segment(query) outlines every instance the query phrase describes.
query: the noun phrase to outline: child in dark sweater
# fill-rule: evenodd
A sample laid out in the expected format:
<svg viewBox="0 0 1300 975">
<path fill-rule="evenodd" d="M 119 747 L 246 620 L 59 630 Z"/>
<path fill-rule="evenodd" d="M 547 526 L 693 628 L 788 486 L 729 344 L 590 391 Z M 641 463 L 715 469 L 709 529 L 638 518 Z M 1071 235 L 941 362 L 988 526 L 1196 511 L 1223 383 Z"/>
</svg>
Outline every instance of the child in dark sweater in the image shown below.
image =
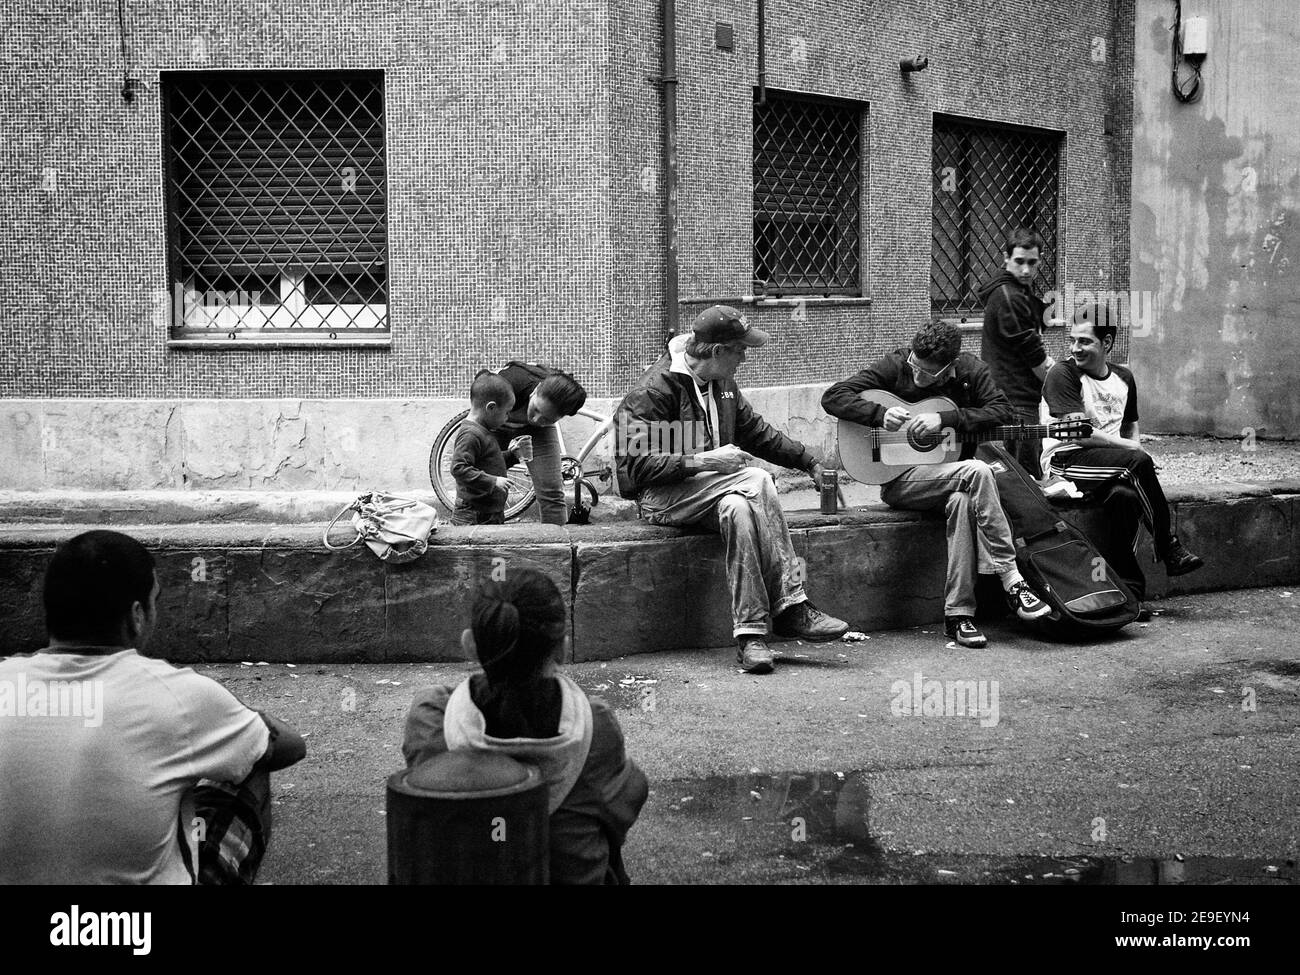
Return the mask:
<svg viewBox="0 0 1300 975">
<path fill-rule="evenodd" d="M 503 524 L 509 484 L 506 474 L 509 467 L 519 462 L 521 452 L 525 451 L 531 438 L 521 437 L 511 441 L 507 449 L 502 451 L 493 432 L 504 424 L 514 404 L 514 393 L 508 382 L 490 371 L 484 369 L 475 378 L 470 392 L 471 410 L 458 433 L 453 454 L 452 473 L 457 485 L 456 520 L 483 524 Z"/>
</svg>

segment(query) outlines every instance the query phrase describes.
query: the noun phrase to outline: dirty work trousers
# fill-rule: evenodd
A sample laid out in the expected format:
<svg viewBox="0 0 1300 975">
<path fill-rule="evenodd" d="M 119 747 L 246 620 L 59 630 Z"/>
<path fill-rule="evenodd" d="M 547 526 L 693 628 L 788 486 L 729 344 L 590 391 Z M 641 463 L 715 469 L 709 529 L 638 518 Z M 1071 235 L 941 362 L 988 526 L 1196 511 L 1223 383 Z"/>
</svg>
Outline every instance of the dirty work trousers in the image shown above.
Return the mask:
<svg viewBox="0 0 1300 975">
<path fill-rule="evenodd" d="M 652 524 L 668 526 L 701 526 L 721 533 L 724 542 L 733 616 L 733 635 L 766 635 L 770 621 L 786 609 L 805 601 L 803 562 L 795 554 L 772 477 L 757 468 L 747 468 L 733 474 L 706 472 L 676 483 L 646 488 L 642 493 L 638 505 L 642 518 Z"/>
</svg>

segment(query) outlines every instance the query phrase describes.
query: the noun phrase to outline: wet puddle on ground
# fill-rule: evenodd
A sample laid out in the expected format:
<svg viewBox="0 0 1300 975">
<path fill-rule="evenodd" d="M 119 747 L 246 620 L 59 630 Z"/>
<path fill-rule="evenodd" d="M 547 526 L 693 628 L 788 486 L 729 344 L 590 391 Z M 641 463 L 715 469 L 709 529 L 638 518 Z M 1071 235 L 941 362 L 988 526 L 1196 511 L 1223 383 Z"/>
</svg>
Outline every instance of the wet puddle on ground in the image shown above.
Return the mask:
<svg viewBox="0 0 1300 975">
<path fill-rule="evenodd" d="M 888 883 L 966 883 L 1048 885 L 1298 884 L 1300 873 L 1293 859 L 1172 856 L 1165 858 L 1082 856 L 1004 856 L 888 849 L 872 834 L 870 826 L 870 789 L 866 772 L 781 773 L 666 780 L 653 783 L 651 808 L 683 836 L 698 836 L 717 851 L 707 850 L 701 855 L 721 864 L 727 861 L 786 861 L 807 880 L 863 878 Z"/>
</svg>

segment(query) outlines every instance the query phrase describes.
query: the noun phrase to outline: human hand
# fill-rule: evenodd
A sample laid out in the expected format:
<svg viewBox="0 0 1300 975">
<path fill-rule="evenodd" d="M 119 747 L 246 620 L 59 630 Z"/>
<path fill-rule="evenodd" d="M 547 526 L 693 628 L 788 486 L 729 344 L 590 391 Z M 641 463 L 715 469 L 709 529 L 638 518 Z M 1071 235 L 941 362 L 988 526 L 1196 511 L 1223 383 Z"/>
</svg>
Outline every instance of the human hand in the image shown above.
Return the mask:
<svg viewBox="0 0 1300 975">
<path fill-rule="evenodd" d="M 940 415 L 932 412 L 917 415 L 912 422 L 910 430 L 920 437 L 924 437 L 940 430 L 942 423 Z"/>
<path fill-rule="evenodd" d="M 496 483 L 496 489 L 508 494 L 511 485 L 509 480 L 507 477 L 497 476 L 494 479 Z"/>
<path fill-rule="evenodd" d="M 734 445 L 727 445 L 720 448 L 695 454 L 695 458 L 705 470 L 729 474 L 734 473 L 748 466 L 754 462 L 753 456 Z"/>
<path fill-rule="evenodd" d="M 883 422 L 884 428 L 889 431 L 898 431 L 911 417 L 910 411 L 900 406 L 888 408 L 885 414 Z"/>
</svg>

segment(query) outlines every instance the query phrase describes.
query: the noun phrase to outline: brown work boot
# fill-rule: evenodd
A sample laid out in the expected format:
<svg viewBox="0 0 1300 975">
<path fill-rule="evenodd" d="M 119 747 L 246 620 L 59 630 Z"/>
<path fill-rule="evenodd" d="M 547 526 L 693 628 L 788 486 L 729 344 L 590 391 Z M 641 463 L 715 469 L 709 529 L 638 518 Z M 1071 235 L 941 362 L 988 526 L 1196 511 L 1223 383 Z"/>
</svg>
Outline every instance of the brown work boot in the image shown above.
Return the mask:
<svg viewBox="0 0 1300 975">
<path fill-rule="evenodd" d="M 737 638 L 738 642 L 737 660 L 745 672 L 755 674 L 764 674 L 771 673 L 774 669 L 774 655 L 768 647 L 762 637 L 755 635 L 744 635 Z"/>
<path fill-rule="evenodd" d="M 824 642 L 838 639 L 848 632 L 850 624 L 820 611 L 808 600 L 785 609 L 773 622 L 773 633 L 784 639 L 799 639 L 814 642 Z"/>
</svg>

